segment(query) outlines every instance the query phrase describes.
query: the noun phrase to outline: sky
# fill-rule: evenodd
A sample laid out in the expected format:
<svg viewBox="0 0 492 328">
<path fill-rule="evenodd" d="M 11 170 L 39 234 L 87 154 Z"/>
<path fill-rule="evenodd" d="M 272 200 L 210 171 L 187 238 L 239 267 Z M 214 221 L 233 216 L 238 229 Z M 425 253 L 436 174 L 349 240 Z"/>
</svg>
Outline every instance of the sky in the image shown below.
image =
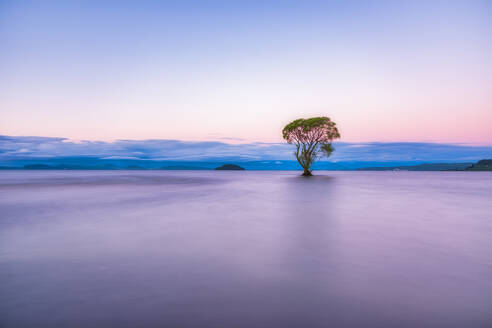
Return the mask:
<svg viewBox="0 0 492 328">
<path fill-rule="evenodd" d="M 17 166 L 27 161 L 37 163 L 50 163 L 54 160 L 69 157 L 88 157 L 99 160 L 132 160 L 152 162 L 159 161 L 207 161 L 220 162 L 277 161 L 294 160 L 292 146 L 285 143 L 271 143 L 257 142 L 233 144 L 219 141 L 192 141 L 153 139 L 147 140 L 120 140 L 108 142 L 102 141 L 75 141 L 65 138 L 41 137 L 16 137 L 0 135 L 0 166 Z M 452 163 L 461 162 L 471 163 L 481 159 L 492 158 L 492 146 L 476 146 L 452 144 L 405 142 L 372 142 L 360 143 L 334 142 L 335 153 L 328 159 L 333 162 L 423 163 L 444 162 Z"/>
<path fill-rule="evenodd" d="M 118 140 L 171 140 L 187 142 L 220 142 L 232 144 L 280 143 L 282 126 L 299 117 L 328 116 L 337 123 L 342 135 L 341 142 L 350 144 L 401 143 L 492 145 L 492 2 L 488 1 L 181 1 L 0 1 L 0 134 L 6 136 L 28 136 L 66 138 L 70 142 L 102 143 Z"/>
</svg>

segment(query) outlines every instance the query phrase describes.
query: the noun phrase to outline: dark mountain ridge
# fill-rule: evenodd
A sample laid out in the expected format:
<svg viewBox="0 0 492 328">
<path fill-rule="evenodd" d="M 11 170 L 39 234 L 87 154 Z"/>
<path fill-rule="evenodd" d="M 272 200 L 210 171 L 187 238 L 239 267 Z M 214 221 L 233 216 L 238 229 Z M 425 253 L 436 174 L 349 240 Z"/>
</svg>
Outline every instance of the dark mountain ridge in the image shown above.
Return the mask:
<svg viewBox="0 0 492 328">
<path fill-rule="evenodd" d="M 492 159 L 483 159 L 485 160 L 481 160 L 466 169 L 468 171 L 492 171 Z"/>
</svg>

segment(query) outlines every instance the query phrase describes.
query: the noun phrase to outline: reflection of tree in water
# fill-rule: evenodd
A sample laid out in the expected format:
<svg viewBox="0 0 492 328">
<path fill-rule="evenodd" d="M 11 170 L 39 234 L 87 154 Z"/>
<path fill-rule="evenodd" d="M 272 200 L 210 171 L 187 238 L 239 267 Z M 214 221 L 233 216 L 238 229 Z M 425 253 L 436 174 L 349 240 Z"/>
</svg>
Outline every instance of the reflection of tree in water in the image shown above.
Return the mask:
<svg viewBox="0 0 492 328">
<path fill-rule="evenodd" d="M 307 272 L 312 269 L 317 270 L 311 267 L 328 256 L 329 256 L 333 241 L 331 237 L 334 233 L 334 219 L 332 214 L 333 200 L 333 191 L 336 179 L 324 176 L 310 177 L 312 178 L 297 177 L 288 179 L 286 183 L 284 196 L 286 209 L 285 214 L 285 224 L 291 238 L 288 253 L 296 268 L 300 273 Z"/>
<path fill-rule="evenodd" d="M 322 322 L 344 322 L 347 316 L 344 307 L 346 303 L 341 296 L 337 283 L 339 274 L 336 262 L 341 258 L 337 254 L 337 226 L 332 210 L 335 201 L 336 179 L 322 175 L 309 178 L 299 177 L 290 177 L 286 179 L 285 184 L 281 198 L 285 207 L 283 222 L 285 232 L 286 242 L 283 252 L 282 266 L 289 278 L 290 283 L 289 290 L 290 296 L 299 300 L 296 311 L 300 317 L 305 317 L 307 325 L 318 326 Z"/>
</svg>

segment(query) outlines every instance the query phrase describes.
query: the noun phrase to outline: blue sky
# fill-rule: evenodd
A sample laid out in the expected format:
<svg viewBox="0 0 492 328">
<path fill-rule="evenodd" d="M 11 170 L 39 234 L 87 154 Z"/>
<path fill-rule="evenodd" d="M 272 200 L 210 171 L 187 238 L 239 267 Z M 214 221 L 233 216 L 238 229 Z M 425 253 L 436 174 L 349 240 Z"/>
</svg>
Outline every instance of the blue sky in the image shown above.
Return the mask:
<svg viewBox="0 0 492 328">
<path fill-rule="evenodd" d="M 246 142 L 281 142 L 281 128 L 294 118 L 320 115 L 330 116 L 339 125 L 344 143 L 405 142 L 459 143 L 490 145 L 492 141 L 492 91 L 491 1 L 461 1 L 131 1 L 2 1 L 0 5 L 0 134 L 17 136 L 65 137 L 74 140 L 168 139 L 198 141 L 242 140 Z"/>
<path fill-rule="evenodd" d="M 70 156 L 88 156 L 103 159 L 134 159 L 180 161 L 198 161 L 221 160 L 226 159 L 244 161 L 273 160 L 292 160 L 293 146 L 283 143 L 254 143 L 232 144 L 215 141 L 146 140 L 121 140 L 113 142 L 89 141 L 74 142 L 63 138 L 33 137 L 18 137 L 0 136 L 0 163 L 25 159 L 38 160 Z M 336 150 L 329 161 L 402 162 L 474 162 L 481 159 L 492 157 L 492 146 L 476 146 L 427 143 L 352 143 L 337 142 L 335 146 Z"/>
</svg>

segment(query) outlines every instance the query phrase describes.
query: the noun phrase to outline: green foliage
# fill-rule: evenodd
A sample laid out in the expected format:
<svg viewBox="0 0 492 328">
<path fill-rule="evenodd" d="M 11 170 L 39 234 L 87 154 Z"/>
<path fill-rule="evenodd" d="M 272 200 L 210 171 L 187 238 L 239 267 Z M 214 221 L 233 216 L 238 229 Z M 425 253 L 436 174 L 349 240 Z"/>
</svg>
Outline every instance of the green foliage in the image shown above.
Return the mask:
<svg viewBox="0 0 492 328">
<path fill-rule="evenodd" d="M 315 117 L 307 119 L 298 119 L 286 125 L 282 132 L 283 137 L 287 142 L 296 146 L 296 150 L 294 154 L 299 163 L 304 169 L 303 175 L 307 176 L 312 175 L 310 169 L 311 165 L 321 156 L 329 157 L 334 150 L 331 142 L 335 139 L 340 138 L 340 134 L 336 126 L 336 123 L 332 121 L 327 117 Z"/>
</svg>

